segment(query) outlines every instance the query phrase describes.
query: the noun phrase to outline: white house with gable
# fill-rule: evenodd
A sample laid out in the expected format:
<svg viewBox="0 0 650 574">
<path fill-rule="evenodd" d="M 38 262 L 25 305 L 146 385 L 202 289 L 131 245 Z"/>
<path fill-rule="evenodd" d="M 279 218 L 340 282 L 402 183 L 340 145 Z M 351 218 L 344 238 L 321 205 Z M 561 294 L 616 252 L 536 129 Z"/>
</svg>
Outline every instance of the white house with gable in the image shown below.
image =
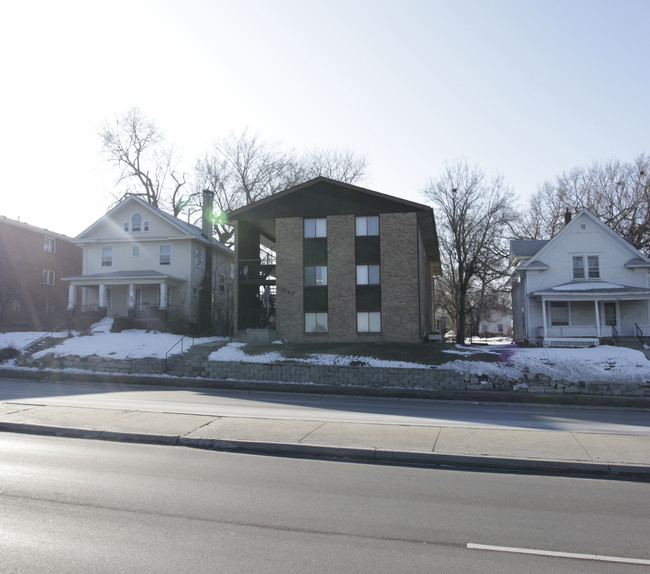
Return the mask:
<svg viewBox="0 0 650 574">
<path fill-rule="evenodd" d="M 83 248 L 82 275 L 63 278 L 69 282 L 69 310 L 71 314 L 84 312 L 90 309 L 100 309 L 110 316 L 121 319 L 117 322 L 124 327 L 140 327 L 188 331 L 191 327 L 204 331 L 214 325 L 216 331 L 228 330 L 226 326 L 232 318 L 232 293 L 234 277 L 234 252 L 212 237 L 213 224 L 207 216 L 212 207 L 212 195 L 204 194 L 203 226 L 199 228 L 162 211 L 135 196 L 129 196 L 75 238 L 73 242 Z"/>
<path fill-rule="evenodd" d="M 567 214 L 565 227 L 550 240 L 515 240 L 511 242 L 511 260 L 516 267 L 512 279 L 513 326 L 515 342 L 525 341 L 546 346 L 584 346 L 597 345 L 602 339 L 643 335 L 650 336 L 650 287 L 649 278 L 650 260 L 627 241 L 613 231 L 588 210 L 584 209 L 572 218 Z"/>
</svg>

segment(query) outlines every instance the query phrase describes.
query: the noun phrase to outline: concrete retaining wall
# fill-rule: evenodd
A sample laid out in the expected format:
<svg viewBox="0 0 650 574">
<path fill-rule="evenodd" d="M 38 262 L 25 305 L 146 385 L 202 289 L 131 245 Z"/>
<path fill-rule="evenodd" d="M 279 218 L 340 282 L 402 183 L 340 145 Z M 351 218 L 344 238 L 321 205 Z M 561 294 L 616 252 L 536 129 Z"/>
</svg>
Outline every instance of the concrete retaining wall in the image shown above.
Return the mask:
<svg viewBox="0 0 650 574">
<path fill-rule="evenodd" d="M 650 382 L 572 382 L 553 380 L 543 375 L 530 373 L 522 380 L 512 380 L 434 368 L 405 369 L 401 368 L 380 368 L 360 366 L 320 366 L 286 362 L 269 364 L 172 359 L 167 366 L 164 359 L 136 359 L 114 360 L 95 356 L 85 357 L 53 357 L 49 354 L 33 365 L 42 368 L 65 369 L 76 369 L 119 374 L 162 374 L 166 372 L 183 377 L 198 377 L 217 380 L 233 380 L 305 383 L 333 386 L 348 386 L 374 388 L 421 389 L 447 391 L 495 391 L 516 393 L 582 395 L 635 397 L 650 397 Z"/>
</svg>

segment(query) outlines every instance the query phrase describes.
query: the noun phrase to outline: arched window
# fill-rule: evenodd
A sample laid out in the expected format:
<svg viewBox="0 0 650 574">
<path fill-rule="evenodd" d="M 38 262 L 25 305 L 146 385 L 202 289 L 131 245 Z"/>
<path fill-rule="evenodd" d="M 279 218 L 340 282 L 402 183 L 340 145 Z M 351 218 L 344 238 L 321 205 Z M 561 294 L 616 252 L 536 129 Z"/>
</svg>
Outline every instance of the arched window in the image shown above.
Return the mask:
<svg viewBox="0 0 650 574">
<path fill-rule="evenodd" d="M 142 218 L 141 214 L 137 213 L 134 213 L 131 218 L 131 231 L 134 232 L 138 232 L 142 231 Z"/>
</svg>

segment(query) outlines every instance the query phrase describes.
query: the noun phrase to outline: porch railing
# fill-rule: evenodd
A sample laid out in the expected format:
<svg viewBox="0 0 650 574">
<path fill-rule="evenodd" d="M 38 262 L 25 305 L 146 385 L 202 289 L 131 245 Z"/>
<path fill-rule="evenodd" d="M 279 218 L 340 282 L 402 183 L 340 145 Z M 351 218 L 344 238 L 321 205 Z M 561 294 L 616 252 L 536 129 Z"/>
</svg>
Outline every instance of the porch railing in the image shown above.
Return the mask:
<svg viewBox="0 0 650 574">
<path fill-rule="evenodd" d="M 547 327 L 546 332 L 546 337 L 561 338 L 586 337 L 597 337 L 598 335 L 597 327 L 594 325 L 585 325 L 583 326 L 559 326 Z M 600 337 L 614 337 L 612 326 L 600 326 Z M 539 327 L 539 336 L 544 337 L 544 327 Z"/>
</svg>

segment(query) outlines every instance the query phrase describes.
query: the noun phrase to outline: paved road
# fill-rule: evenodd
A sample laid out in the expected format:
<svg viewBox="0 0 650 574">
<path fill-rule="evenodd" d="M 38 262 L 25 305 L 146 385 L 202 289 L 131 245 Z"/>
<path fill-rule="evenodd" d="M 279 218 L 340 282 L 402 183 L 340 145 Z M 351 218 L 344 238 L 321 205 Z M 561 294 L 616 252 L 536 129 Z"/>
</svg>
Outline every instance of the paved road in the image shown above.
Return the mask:
<svg viewBox="0 0 650 574">
<path fill-rule="evenodd" d="M 7 434 L 0 434 L 0 553 L 3 572 L 194 572 L 361 573 L 396 572 L 567 573 L 644 572 L 650 565 L 650 498 L 647 484 L 595 480 L 475 473 L 272 458 L 155 446 Z M 564 553 L 560 556 L 521 554 L 521 550 Z M 594 553 L 618 562 L 593 561 Z"/>
<path fill-rule="evenodd" d="M 1 379 L 0 384 L 0 402 L 15 402 L 33 404 L 75 406 L 235 417 L 412 425 L 424 425 L 453 427 L 550 430 L 577 432 L 602 432 L 620 434 L 650 435 L 650 411 L 495 405 L 480 405 L 468 403 L 445 404 L 440 402 L 421 400 L 404 400 L 278 393 L 242 392 L 94 383 L 44 383 L 21 380 Z"/>
</svg>

